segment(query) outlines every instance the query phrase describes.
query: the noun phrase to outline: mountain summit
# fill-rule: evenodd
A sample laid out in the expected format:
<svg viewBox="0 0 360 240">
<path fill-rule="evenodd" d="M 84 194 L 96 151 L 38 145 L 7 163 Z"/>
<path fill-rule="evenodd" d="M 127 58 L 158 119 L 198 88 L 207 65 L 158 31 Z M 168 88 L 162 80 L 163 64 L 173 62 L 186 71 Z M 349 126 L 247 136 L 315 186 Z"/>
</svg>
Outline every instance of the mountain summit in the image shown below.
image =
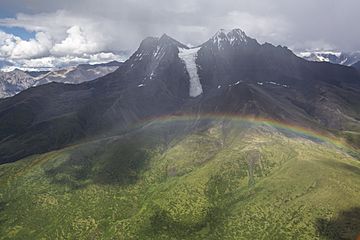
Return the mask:
<svg viewBox="0 0 360 240">
<path fill-rule="evenodd" d="M 227 45 L 232 45 L 232 46 L 240 44 L 247 44 L 248 41 L 251 40 L 245 33 L 245 32 L 240 29 L 236 29 L 230 30 L 220 29 L 210 40 L 214 41 L 212 42 L 217 45 L 219 49 L 224 47 Z"/>
</svg>

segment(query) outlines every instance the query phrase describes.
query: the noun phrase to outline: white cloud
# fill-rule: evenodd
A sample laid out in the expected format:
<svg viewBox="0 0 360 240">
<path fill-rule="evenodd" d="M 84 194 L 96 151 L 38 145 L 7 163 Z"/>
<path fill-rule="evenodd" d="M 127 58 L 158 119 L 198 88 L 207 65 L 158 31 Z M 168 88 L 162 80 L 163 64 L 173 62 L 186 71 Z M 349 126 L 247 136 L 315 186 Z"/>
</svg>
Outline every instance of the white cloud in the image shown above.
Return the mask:
<svg viewBox="0 0 360 240">
<path fill-rule="evenodd" d="M 21 39 L 10 34 L 0 31 L 0 57 L 2 58 L 6 58 L 11 56 L 12 52 L 16 45 L 16 42 L 21 40 Z"/>
<path fill-rule="evenodd" d="M 20 38 L 11 34 L 8 34 L 0 31 L 0 57 L 4 58 L 15 59 L 33 58 L 40 57 L 47 55 L 49 50 L 52 46 L 52 41 L 45 33 L 41 32 L 36 33 L 35 38 L 31 39 L 27 41 Z"/>
<path fill-rule="evenodd" d="M 126 60 L 124 56 L 120 56 L 110 52 L 104 53 L 106 52 L 100 52 L 102 53 L 93 54 L 89 56 L 89 62 L 94 63 L 103 63 L 112 61 L 116 60 L 117 61 L 124 61 Z"/>
<path fill-rule="evenodd" d="M 17 40 L 13 49 L 12 50 L 10 57 L 11 58 L 13 59 L 32 58 L 42 57 L 48 55 L 49 51 L 49 50 L 52 46 L 52 41 L 49 36 L 42 32 L 37 32 L 34 38 L 27 41 L 25 40 Z"/>
<path fill-rule="evenodd" d="M 6 66 L 1 69 L 4 71 L 10 71 L 16 68 L 24 70 L 46 70 L 60 68 L 77 65 L 79 64 L 86 63 L 96 64 L 97 63 L 104 63 L 116 60 L 117 61 L 123 61 L 126 59 L 119 55 L 112 53 L 101 52 L 94 54 L 84 54 L 80 56 L 63 56 L 59 57 L 55 56 L 50 56 L 38 58 L 30 59 L 22 59 L 10 60 L 11 66 Z"/>
<path fill-rule="evenodd" d="M 30 31 L 36 31 L 35 37 L 28 40 L 24 40 L 17 36 L 0 31 L 0 60 L 5 60 L 13 65 L 9 68 L 36 69 L 56 68 L 83 63 L 101 63 L 114 60 L 120 60 L 125 61 L 124 57 L 116 53 L 124 49 L 120 46 L 110 47 L 116 43 L 117 38 L 105 33 L 112 29 L 105 26 L 101 28 L 100 26 L 103 22 L 81 17 L 74 17 L 66 11 L 57 11 L 53 13 L 33 15 L 18 14 L 16 19 L 0 19 L 0 25 L 22 27 Z M 2 68 L 10 69 L 6 66 Z"/>
<path fill-rule="evenodd" d="M 101 49 L 100 48 L 99 44 L 95 41 L 90 40 L 79 26 L 75 25 L 68 29 L 67 32 L 68 36 L 62 41 L 60 43 L 56 43 L 51 50 L 51 53 L 55 55 L 70 55 L 68 54 L 78 55 L 86 53 L 92 53 L 96 52 Z"/>
<path fill-rule="evenodd" d="M 38 32 L 33 39 L 25 40 L 11 34 L 8 34 L 0 31 L 0 62 L 8 62 L 2 68 L 2 70 L 7 71 L 17 68 L 25 70 L 47 70 L 53 68 L 58 68 L 76 65 L 82 63 L 102 63 L 115 60 L 118 61 L 124 61 L 126 56 L 110 52 L 101 51 L 98 44 L 95 43 L 86 38 L 78 26 L 75 26 L 69 29 L 67 37 L 58 43 L 54 43 L 49 36 L 42 32 Z"/>
<path fill-rule="evenodd" d="M 239 26 L 250 36 L 255 38 L 260 41 L 266 41 L 271 42 L 275 44 L 284 44 L 286 36 L 291 28 L 290 23 L 286 22 L 286 20 L 278 16 L 262 16 L 254 15 L 246 12 L 232 11 L 225 16 L 225 22 L 224 26 L 228 29 L 236 28 Z"/>
<path fill-rule="evenodd" d="M 125 36 L 123 36 L 128 24 L 126 22 L 120 23 L 110 18 L 99 16 L 88 16 L 79 14 L 64 10 L 58 10 L 54 12 L 35 14 L 17 14 L 15 18 L 0 19 L 0 25 L 11 27 L 20 27 L 32 32 L 43 32 L 53 40 L 55 44 L 59 44 L 59 51 L 63 49 L 73 49 L 73 46 L 70 46 L 72 40 L 86 44 L 92 49 L 97 47 L 96 51 L 109 50 L 104 48 L 109 48 L 117 51 L 126 49 L 133 44 L 128 38 L 133 38 L 134 36 L 133 31 L 129 30 Z M 122 41 L 121 35 L 125 40 L 127 41 Z"/>
<path fill-rule="evenodd" d="M 25 29 L 31 32 L 44 32 L 53 37 L 57 41 L 58 41 L 66 36 L 66 30 L 75 25 L 79 25 L 80 26 L 84 25 L 89 26 L 91 20 L 84 17 L 75 16 L 64 10 L 56 10 L 58 11 L 48 13 L 30 14 L 18 13 L 15 18 L 8 18 L 0 19 L 0 25 L 11 27 L 20 27 Z"/>
</svg>

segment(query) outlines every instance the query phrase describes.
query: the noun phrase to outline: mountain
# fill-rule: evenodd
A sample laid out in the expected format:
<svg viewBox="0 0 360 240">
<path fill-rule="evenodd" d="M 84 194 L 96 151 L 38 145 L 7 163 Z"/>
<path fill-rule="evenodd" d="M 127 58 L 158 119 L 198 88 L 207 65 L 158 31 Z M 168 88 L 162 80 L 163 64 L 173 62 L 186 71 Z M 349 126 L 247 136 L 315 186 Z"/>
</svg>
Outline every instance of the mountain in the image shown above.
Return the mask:
<svg viewBox="0 0 360 240">
<path fill-rule="evenodd" d="M 296 53 L 298 56 L 310 61 L 324 62 L 328 62 L 336 64 L 347 65 L 345 66 L 350 66 L 359 61 L 360 61 L 360 52 L 349 52 L 329 51 L 305 51 L 301 52 Z"/>
<path fill-rule="evenodd" d="M 285 47 L 262 44 L 247 36 L 240 29 L 228 32 L 220 31 L 212 38 L 197 48 L 191 49 L 166 35 L 159 38 L 147 38 L 140 45 L 139 49 L 123 64 L 115 72 L 97 80 L 77 85 L 65 85 L 58 82 L 30 89 L 0 102 L 0 138 L 4 139 L 0 145 L 0 156 L 1 162 L 13 161 L 25 156 L 58 148 L 82 139 L 113 131 L 122 131 L 135 122 L 151 117 L 178 113 L 227 113 L 268 117 L 339 134 L 345 134 L 347 138 L 353 139 L 352 133 L 359 132 L 359 120 L 360 82 L 358 73 L 353 68 L 325 63 L 309 62 L 298 57 Z M 193 95 L 191 89 L 200 82 L 202 90 Z M 194 75 L 194 65 L 197 71 Z"/>
<path fill-rule="evenodd" d="M 112 73 L 97 79 L 79 84 L 50 83 L 25 90 L 13 97 L 0 100 L 0 234 L 6 239 L 62 238 L 74 239 L 292 239 L 356 239 L 360 224 L 359 220 L 360 126 L 360 75 L 353 67 L 304 60 L 285 47 L 259 43 L 239 29 L 221 30 L 200 46 L 190 48 L 167 35 L 145 38 L 132 56 Z"/>
<path fill-rule="evenodd" d="M 41 76 L 49 73 L 51 71 L 24 71 L 25 73 L 35 78 L 37 77 L 41 77 Z"/>
<path fill-rule="evenodd" d="M 0 98 L 3 98 L 12 96 L 34 85 L 35 83 L 35 79 L 31 76 L 24 72 L 20 70 L 15 70 L 11 72 L 1 72 L 0 70 Z"/>
<path fill-rule="evenodd" d="M 75 67 L 71 67 L 50 72 L 46 74 L 41 76 L 36 83 L 36 86 L 52 82 L 59 82 L 72 84 L 76 84 L 81 83 L 87 81 L 91 81 L 99 77 L 101 77 L 116 70 L 122 63 L 114 61 L 109 63 L 103 64 L 96 64 L 92 65 L 88 64 L 81 64 Z"/>
<path fill-rule="evenodd" d="M 91 64 L 82 64 L 75 67 L 71 67 L 64 69 L 53 71 L 41 71 L 37 72 L 33 71 L 24 71 L 16 69 L 16 70 L 9 72 L 0 72 L 0 98 L 10 97 L 30 87 L 37 86 L 48 83 L 53 82 L 59 82 L 73 84 L 77 84 L 86 81 L 90 81 L 103 76 L 116 70 L 121 64 L 121 63 L 114 61 L 109 63 L 89 65 Z"/>
</svg>

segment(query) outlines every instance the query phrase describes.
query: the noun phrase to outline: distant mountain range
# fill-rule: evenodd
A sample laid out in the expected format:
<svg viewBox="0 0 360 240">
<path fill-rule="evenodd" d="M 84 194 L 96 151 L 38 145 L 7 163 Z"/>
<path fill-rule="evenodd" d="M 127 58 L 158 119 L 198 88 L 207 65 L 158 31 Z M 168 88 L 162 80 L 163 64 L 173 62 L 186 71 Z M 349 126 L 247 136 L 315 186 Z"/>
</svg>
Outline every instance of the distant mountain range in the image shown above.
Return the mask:
<svg viewBox="0 0 360 240">
<path fill-rule="evenodd" d="M 296 53 L 298 56 L 310 61 L 325 62 L 350 66 L 360 61 L 360 53 L 359 51 L 355 52 L 349 52 L 329 51 L 301 51 L 303 52 L 298 52 Z"/>
<path fill-rule="evenodd" d="M 72 84 L 76 84 L 81 83 L 86 81 L 90 81 L 103 76 L 112 72 L 116 70 L 122 63 L 114 61 L 109 63 L 89 65 L 91 64 L 83 64 L 58 70 L 50 71 L 24 71 L 17 69 L 13 71 L 9 72 L 0 72 L 0 98 L 10 97 L 30 87 L 38 86 L 44 84 L 52 82 L 58 82 Z"/>
</svg>

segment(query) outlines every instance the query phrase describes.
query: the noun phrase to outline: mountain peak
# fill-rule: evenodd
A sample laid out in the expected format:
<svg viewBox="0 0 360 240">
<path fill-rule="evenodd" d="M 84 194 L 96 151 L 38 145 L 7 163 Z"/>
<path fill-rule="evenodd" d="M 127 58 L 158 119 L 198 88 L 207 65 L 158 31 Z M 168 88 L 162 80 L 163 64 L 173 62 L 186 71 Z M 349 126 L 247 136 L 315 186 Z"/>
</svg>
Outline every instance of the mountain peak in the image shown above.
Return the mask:
<svg viewBox="0 0 360 240">
<path fill-rule="evenodd" d="M 230 45 L 233 46 L 243 44 L 247 44 L 250 39 L 245 33 L 245 32 L 240 29 L 236 29 L 228 30 L 224 29 L 220 29 L 210 40 L 215 44 L 217 45 L 219 49 L 223 48 L 225 44 L 226 45 Z"/>
<path fill-rule="evenodd" d="M 174 40 L 174 39 L 165 33 L 159 38 L 164 40 L 166 39 L 169 40 Z"/>
<path fill-rule="evenodd" d="M 171 37 L 166 34 L 163 34 L 160 38 L 158 42 L 160 46 L 161 45 L 176 45 L 177 47 L 184 48 L 188 48 L 187 46 L 183 44 Z"/>
<path fill-rule="evenodd" d="M 245 32 L 240 29 L 236 28 L 238 29 L 227 30 L 225 29 L 221 29 L 211 38 L 214 39 L 218 39 L 233 40 L 239 40 L 243 42 L 246 42 L 248 37 L 245 33 Z"/>
<path fill-rule="evenodd" d="M 234 34 L 243 35 L 247 36 L 246 35 L 244 31 L 239 28 L 235 28 L 233 29 L 220 29 L 219 32 L 218 30 L 214 36 L 221 35 L 226 35 L 226 36 L 230 34 Z"/>
</svg>

